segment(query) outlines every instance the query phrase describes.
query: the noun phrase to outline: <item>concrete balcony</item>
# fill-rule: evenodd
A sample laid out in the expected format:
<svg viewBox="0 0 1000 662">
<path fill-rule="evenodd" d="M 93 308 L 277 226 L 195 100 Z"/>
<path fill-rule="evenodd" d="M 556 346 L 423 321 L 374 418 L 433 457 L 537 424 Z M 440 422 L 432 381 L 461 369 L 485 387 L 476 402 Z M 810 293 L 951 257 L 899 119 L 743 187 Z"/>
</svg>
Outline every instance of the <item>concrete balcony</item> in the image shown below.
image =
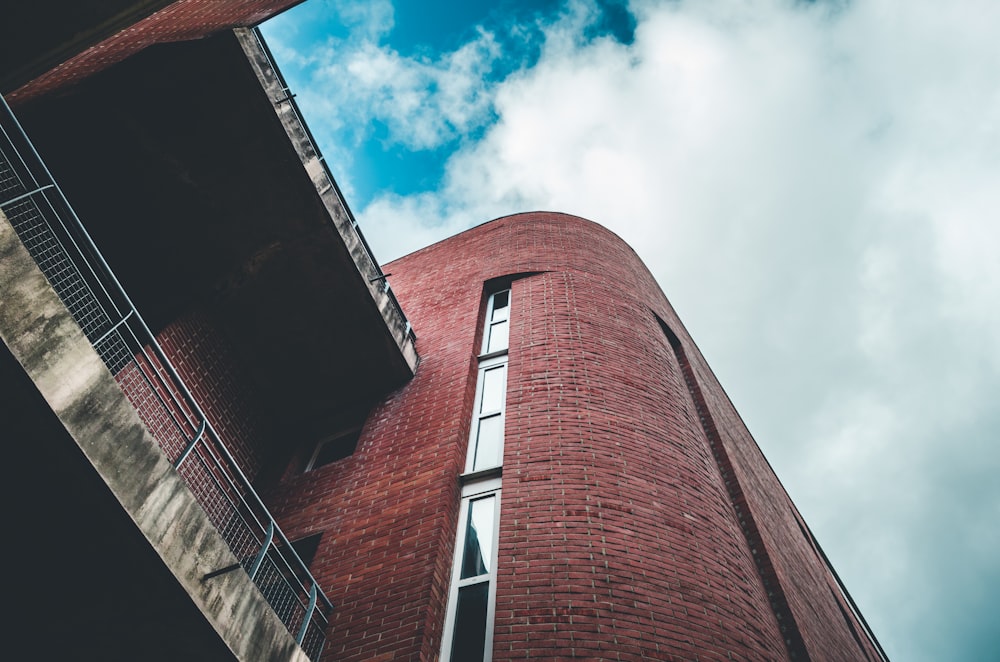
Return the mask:
<svg viewBox="0 0 1000 662">
<path fill-rule="evenodd" d="M 18 606 L 10 625 L 12 650 L 18 650 L 18 638 L 43 657 L 55 659 L 150 660 L 284 660 L 304 662 L 310 658 L 269 602 L 266 586 L 256 586 L 218 524 L 152 434 L 67 307 L 0 211 L 0 390 L 4 395 L 0 408 L 11 471 L 6 482 L 13 497 L 8 503 L 8 525 L 18 541 L 11 547 L 15 571 L 8 579 L 7 594 Z M 320 613 L 309 641 L 301 640 L 319 658 L 327 619 Z M 273 561 L 282 552 L 259 535 L 251 536 Z"/>
<path fill-rule="evenodd" d="M 195 41 L 155 45 L 49 98 L 39 99 L 16 109 L 21 122 L 155 335 L 192 309 L 211 311 L 276 424 L 288 436 L 321 434 L 323 425 L 333 428 L 410 379 L 417 362 L 415 337 L 282 82 L 254 30 L 238 30 Z"/>
<path fill-rule="evenodd" d="M 114 660 L 319 659 L 332 606 L 256 493 L 253 483 L 283 462 L 292 446 L 363 417 L 369 406 L 412 377 L 416 364 L 415 337 L 256 32 L 240 31 L 193 42 L 155 46 L 52 97 L 36 100 L 19 110 L 26 134 L 3 106 L 0 142 L 0 377 L 6 433 L 15 440 L 13 491 L 25 496 L 17 523 L 24 542 L 14 594 L 28 606 L 17 623 L 27 639 L 47 641 L 46 655 Z M 207 311 L 256 393 L 253 405 L 271 433 L 254 464 L 237 455 L 156 339 L 194 311 Z M 45 614 L 46 603 L 70 597 L 83 614 L 68 621 Z"/>
</svg>

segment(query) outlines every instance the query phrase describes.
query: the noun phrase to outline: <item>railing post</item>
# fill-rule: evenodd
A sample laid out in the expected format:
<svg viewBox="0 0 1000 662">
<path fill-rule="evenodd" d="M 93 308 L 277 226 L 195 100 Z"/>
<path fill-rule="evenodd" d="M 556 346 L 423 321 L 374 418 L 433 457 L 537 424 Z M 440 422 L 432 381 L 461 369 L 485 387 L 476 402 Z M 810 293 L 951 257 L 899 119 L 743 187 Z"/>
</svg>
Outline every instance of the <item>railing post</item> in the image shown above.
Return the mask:
<svg viewBox="0 0 1000 662">
<path fill-rule="evenodd" d="M 127 322 L 132 315 L 134 311 L 130 310 L 116 323 L 97 339 L 93 341 L 92 345 L 96 348 L 100 344 Z"/>
<path fill-rule="evenodd" d="M 262 564 L 267 551 L 273 540 L 275 529 L 275 525 L 272 519 L 269 523 L 264 542 L 258 555 L 253 564 L 249 573 L 250 578 L 254 579 Z"/>
<path fill-rule="evenodd" d="M 301 646 L 303 642 L 314 611 L 316 606 L 318 594 L 316 582 L 314 582 L 310 590 L 310 598 L 308 606 L 304 616 L 302 625 L 295 641 Z"/>
<path fill-rule="evenodd" d="M 295 576 L 286 578 L 294 590 L 299 608 L 307 581 L 311 581 L 309 606 L 296 640 L 303 642 L 319 601 L 322 622 L 332 605 L 280 529 L 245 474 L 164 352 L 57 184 L 29 138 L 4 99 L 0 95 L 0 157 L 5 164 L 9 157 L 17 189 L 6 186 L 0 197 L 0 207 L 7 207 L 26 200 L 33 200 L 32 219 L 44 224 L 59 254 L 73 267 L 72 282 L 81 286 L 85 305 L 93 305 L 102 315 L 100 327 L 93 329 L 91 345 L 98 345 L 120 333 L 123 348 L 133 355 L 131 359 L 173 425 L 185 447 L 172 465 L 178 469 L 200 443 L 199 459 L 204 461 L 203 472 L 185 472 L 184 480 L 200 500 L 221 497 L 256 537 L 265 532 L 262 545 L 247 574 L 255 583 L 270 547 L 275 546 Z M 219 527 L 220 533 L 235 552 L 236 536 Z M 277 614 L 292 635 L 294 616 Z M 196 490 L 205 480 L 214 494 L 206 496 Z M 83 328 L 82 320 L 67 303 L 67 307 Z M 50 270 L 38 263 L 52 283 Z M 189 432 L 198 421 L 194 436 L 189 438 Z M 273 578 L 265 571 L 264 580 L 268 582 Z M 318 656 L 323 645 L 319 641 L 319 647 L 313 654 Z M 208 508 L 211 502 L 201 501 Z"/>
<path fill-rule="evenodd" d="M 0 207 L 4 207 L 15 203 L 33 196 L 48 189 L 54 188 L 54 184 L 50 184 L 38 187 L 33 190 L 10 199 L 0 202 Z"/>
<path fill-rule="evenodd" d="M 200 425 L 194 436 L 190 441 L 185 449 L 174 463 L 174 468 L 178 469 L 192 451 L 205 432 L 207 424 L 207 419 L 202 418 Z"/>
</svg>

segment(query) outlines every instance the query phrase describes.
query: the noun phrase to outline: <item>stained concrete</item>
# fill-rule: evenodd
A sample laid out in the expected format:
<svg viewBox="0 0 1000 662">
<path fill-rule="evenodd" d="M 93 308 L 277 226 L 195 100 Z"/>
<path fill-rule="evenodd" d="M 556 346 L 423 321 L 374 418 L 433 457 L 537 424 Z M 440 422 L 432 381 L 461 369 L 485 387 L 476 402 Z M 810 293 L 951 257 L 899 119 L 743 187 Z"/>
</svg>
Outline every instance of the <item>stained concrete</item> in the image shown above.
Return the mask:
<svg viewBox="0 0 1000 662">
<path fill-rule="evenodd" d="M 307 129 L 296 119 L 277 75 L 250 31 L 224 32 L 202 40 L 155 45 L 59 94 L 18 107 L 19 120 L 154 334 L 192 312 L 208 310 L 260 400 L 259 411 L 271 429 L 281 432 L 270 437 L 276 446 L 316 440 L 362 418 L 371 406 L 411 378 L 417 361 L 414 337 L 392 300 L 346 206 L 309 140 Z"/>
<path fill-rule="evenodd" d="M 4 413 L 5 431 L 5 445 L 31 442 L 25 465 L 37 464 L 49 456 L 56 457 L 65 477 L 52 479 L 38 466 L 13 466 L 23 473 L 24 488 L 45 498 L 7 500 L 22 520 L 48 532 L 45 555 L 24 554 L 24 564 L 38 562 L 41 567 L 19 568 L 29 580 L 15 585 L 31 594 L 14 598 L 29 602 L 51 592 L 51 611 L 31 615 L 23 624 L 25 641 L 44 637 L 76 612 L 105 605 L 109 621 L 128 617 L 123 625 L 88 641 L 89 628 L 78 628 L 72 659 L 128 659 L 118 644 L 119 658 L 104 649 L 119 636 L 128 639 L 137 631 L 174 634 L 180 649 L 165 642 L 131 659 L 214 659 L 306 661 L 306 657 L 245 573 L 239 570 L 203 582 L 204 575 L 238 562 L 146 428 L 0 211 L 0 338 L 6 346 L 2 363 L 4 403 L 15 410 Z M 45 559 L 62 543 L 67 566 L 80 554 L 75 571 L 59 572 L 60 582 L 53 587 Z M 81 515 L 94 522 L 94 534 L 111 536 L 106 540 L 87 539 L 88 526 L 70 527 L 66 515 L 84 507 Z M 114 608 L 116 591 L 127 604 L 143 595 L 144 584 L 151 586 L 149 599 L 157 608 Z M 92 559 L 102 559 L 105 576 L 94 578 L 81 551 L 90 547 Z M 180 655 L 185 636 L 202 643 L 206 655 Z M 67 593 L 77 595 L 71 606 L 60 600 Z M 110 569 L 117 566 L 134 570 L 118 576 Z M 100 614 L 88 613 L 94 623 L 106 623 Z M 30 549 L 32 541 L 7 532 Z M 96 656 L 89 655 L 83 646 L 90 643 Z M 53 512 L 65 503 L 67 512 Z M 64 542 L 59 529 L 68 530 Z"/>
</svg>

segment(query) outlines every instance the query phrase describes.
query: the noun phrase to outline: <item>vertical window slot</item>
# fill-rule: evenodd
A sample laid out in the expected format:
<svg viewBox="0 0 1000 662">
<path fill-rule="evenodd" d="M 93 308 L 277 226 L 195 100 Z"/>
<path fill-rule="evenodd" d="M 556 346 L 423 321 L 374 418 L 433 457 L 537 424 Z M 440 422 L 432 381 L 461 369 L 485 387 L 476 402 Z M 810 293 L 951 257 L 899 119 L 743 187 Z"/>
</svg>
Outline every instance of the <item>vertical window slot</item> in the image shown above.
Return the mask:
<svg viewBox="0 0 1000 662">
<path fill-rule="evenodd" d="M 496 567 L 498 556 L 500 489 L 501 479 L 497 470 L 502 466 L 511 303 L 510 289 L 491 294 L 487 301 L 471 424 L 452 577 L 441 648 L 441 662 L 490 662 L 492 657 Z"/>
</svg>

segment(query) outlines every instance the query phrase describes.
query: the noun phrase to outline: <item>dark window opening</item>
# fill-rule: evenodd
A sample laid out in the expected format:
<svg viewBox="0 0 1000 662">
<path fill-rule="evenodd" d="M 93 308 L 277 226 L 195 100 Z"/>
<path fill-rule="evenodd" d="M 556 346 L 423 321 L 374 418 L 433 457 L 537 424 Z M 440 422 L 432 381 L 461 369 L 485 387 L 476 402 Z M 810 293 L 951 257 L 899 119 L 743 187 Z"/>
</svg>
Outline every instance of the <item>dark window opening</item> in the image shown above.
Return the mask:
<svg viewBox="0 0 1000 662">
<path fill-rule="evenodd" d="M 507 308 L 509 301 L 509 290 L 497 292 L 494 297 L 494 303 L 493 308 L 495 317 L 499 310 Z"/>
<path fill-rule="evenodd" d="M 488 608 L 489 582 L 484 582 L 459 588 L 456 613 L 455 630 L 450 659 L 455 662 L 482 660 L 485 652 L 486 626 Z"/>
<path fill-rule="evenodd" d="M 292 542 L 291 546 L 306 567 L 310 568 L 317 552 L 322 533 L 318 533 L 313 535 L 302 538 Z"/>
<path fill-rule="evenodd" d="M 353 454 L 356 449 L 361 434 L 362 428 L 358 427 L 323 440 L 318 443 L 312 456 L 305 470 L 310 471 L 343 459 Z"/>
</svg>

